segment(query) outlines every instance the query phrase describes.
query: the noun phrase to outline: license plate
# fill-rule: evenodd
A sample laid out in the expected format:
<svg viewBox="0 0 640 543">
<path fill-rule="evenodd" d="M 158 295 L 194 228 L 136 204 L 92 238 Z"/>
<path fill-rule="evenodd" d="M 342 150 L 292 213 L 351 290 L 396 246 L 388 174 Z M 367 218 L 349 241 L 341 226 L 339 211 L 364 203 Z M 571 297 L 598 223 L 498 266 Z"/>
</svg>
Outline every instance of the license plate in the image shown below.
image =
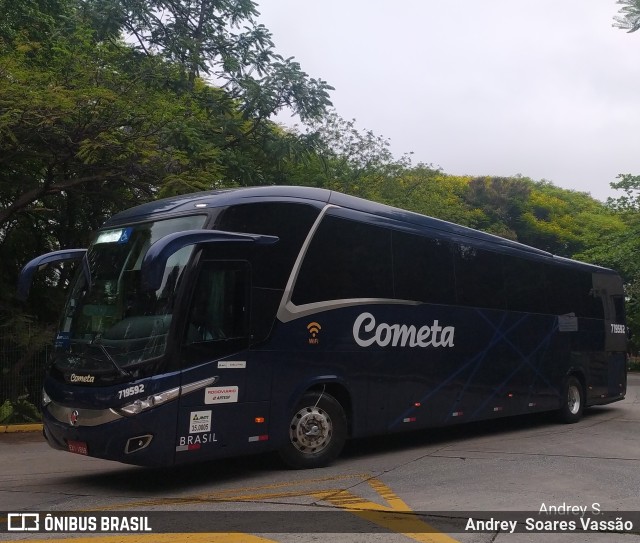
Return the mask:
<svg viewBox="0 0 640 543">
<path fill-rule="evenodd" d="M 88 455 L 88 450 L 86 442 L 74 441 L 69 440 L 67 443 L 69 452 L 84 455 Z"/>
</svg>

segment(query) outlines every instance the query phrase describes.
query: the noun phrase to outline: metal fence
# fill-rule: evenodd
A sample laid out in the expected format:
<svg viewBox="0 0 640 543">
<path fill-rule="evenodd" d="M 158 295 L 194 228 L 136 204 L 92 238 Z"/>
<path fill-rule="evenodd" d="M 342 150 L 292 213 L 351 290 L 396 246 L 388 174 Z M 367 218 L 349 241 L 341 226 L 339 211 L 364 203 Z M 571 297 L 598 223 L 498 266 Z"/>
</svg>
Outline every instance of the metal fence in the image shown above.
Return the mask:
<svg viewBox="0 0 640 543">
<path fill-rule="evenodd" d="M 19 346 L 11 335 L 0 336 L 0 425 L 40 422 L 41 418 L 39 409 L 46 361 L 52 347 L 47 346 L 34 352 L 25 346 Z"/>
</svg>

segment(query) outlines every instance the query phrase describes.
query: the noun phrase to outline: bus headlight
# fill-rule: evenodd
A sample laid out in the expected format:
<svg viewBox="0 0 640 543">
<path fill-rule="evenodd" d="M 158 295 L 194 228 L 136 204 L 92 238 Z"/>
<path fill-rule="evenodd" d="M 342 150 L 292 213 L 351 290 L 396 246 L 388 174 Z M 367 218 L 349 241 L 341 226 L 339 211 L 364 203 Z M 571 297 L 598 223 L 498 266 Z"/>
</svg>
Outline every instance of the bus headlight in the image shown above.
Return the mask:
<svg viewBox="0 0 640 543">
<path fill-rule="evenodd" d="M 52 401 L 51 399 L 43 388 L 42 391 L 42 406 L 43 408 L 50 404 Z"/>
<path fill-rule="evenodd" d="M 115 409 L 114 410 L 120 414 L 126 416 L 131 416 L 136 415 L 142 412 L 175 399 L 180 395 L 180 388 L 175 388 L 170 390 L 155 394 L 150 396 L 145 399 L 137 399 L 130 403 Z"/>
</svg>

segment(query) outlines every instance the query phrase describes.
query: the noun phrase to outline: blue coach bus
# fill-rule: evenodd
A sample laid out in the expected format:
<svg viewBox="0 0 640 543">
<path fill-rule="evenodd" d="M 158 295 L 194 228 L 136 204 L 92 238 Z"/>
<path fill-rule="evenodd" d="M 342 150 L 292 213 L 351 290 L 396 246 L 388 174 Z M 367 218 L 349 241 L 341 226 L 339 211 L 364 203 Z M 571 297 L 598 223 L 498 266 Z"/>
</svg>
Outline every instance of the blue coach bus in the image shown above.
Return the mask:
<svg viewBox="0 0 640 543">
<path fill-rule="evenodd" d="M 324 467 L 338 456 L 346 439 L 545 411 L 556 411 L 566 423 L 579 420 L 585 407 L 622 400 L 626 392 L 626 333 L 622 279 L 611 270 L 563 258 L 515 242 L 447 222 L 322 189 L 295 187 L 258 187 L 204 192 L 156 201 L 116 214 L 98 231 L 88 249 L 61 250 L 38 257 L 25 266 L 20 277 L 19 296 L 26 297 L 35 271 L 55 261 L 78 260 L 77 273 L 70 289 L 43 387 L 44 434 L 51 447 L 132 464 L 160 466 L 274 450 L 293 468 Z"/>
</svg>

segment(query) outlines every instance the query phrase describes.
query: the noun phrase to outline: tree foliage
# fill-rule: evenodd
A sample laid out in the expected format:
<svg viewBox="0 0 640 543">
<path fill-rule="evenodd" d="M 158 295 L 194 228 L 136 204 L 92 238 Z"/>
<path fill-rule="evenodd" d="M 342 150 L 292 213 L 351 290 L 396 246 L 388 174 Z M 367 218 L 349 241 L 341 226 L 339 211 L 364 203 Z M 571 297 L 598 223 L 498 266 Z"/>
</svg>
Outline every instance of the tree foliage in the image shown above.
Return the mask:
<svg viewBox="0 0 640 543">
<path fill-rule="evenodd" d="M 619 10 L 619 15 L 615 17 L 613 26 L 625 30 L 630 33 L 637 31 L 640 27 L 640 0 L 616 0 L 618 5 L 622 6 Z"/>
<path fill-rule="evenodd" d="M 71 6 L 69 0 L 0 0 L 0 12 L 2 16 L 0 20 L 0 45 L 8 46 L 19 38 L 26 41 L 44 44 L 49 40 L 51 35 L 55 34 L 61 23 L 71 13 Z"/>
<path fill-rule="evenodd" d="M 226 90 L 232 98 L 237 100 L 245 118 L 258 120 L 267 118 L 287 106 L 303 120 L 320 118 L 330 104 L 328 92 L 333 89 L 323 80 L 310 78 L 293 58 L 285 58 L 276 52 L 271 34 L 265 26 L 256 23 L 257 5 L 251 0 L 198 0 L 178 1 L 156 0 L 83 0 L 83 6 L 103 39 L 118 39 L 123 35 L 133 42 L 136 50 L 148 55 L 161 57 L 180 67 L 183 75 L 192 86 L 198 77 L 202 77 Z"/>
<path fill-rule="evenodd" d="M 334 111 L 329 111 L 323 118 L 309 123 L 307 129 L 300 137 L 300 141 L 306 146 L 307 152 L 299 163 L 293 184 L 311 185 L 339 191 L 362 197 L 375 198 L 375 189 L 386 180 L 394 178 L 411 163 L 408 154 L 397 160 L 390 150 L 389 141 L 370 130 L 357 129 L 355 120 L 348 121 L 342 118 Z"/>
</svg>

